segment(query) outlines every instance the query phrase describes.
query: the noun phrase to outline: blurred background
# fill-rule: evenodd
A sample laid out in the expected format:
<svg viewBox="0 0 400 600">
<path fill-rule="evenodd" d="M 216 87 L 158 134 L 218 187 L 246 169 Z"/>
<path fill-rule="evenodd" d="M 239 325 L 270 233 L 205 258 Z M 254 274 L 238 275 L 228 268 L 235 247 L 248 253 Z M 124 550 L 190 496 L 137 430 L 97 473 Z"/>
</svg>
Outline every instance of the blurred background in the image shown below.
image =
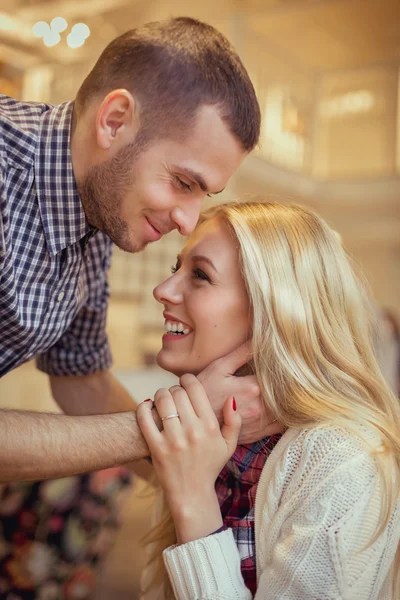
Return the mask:
<svg viewBox="0 0 400 600">
<path fill-rule="evenodd" d="M 397 386 L 398 334 L 395 321 L 400 302 L 400 0 L 145 0 L 0 0 L 0 92 L 20 99 L 57 103 L 73 99 L 77 89 L 107 43 L 122 32 L 146 22 L 184 14 L 208 21 L 224 33 L 236 47 L 255 85 L 263 113 L 263 126 L 260 147 L 246 160 L 217 202 L 256 196 L 304 203 L 315 208 L 341 234 L 343 242 L 366 276 L 382 320 L 382 332 L 388 342 L 382 347 L 392 385 Z M 154 358 L 160 346 L 163 325 L 162 310 L 152 298 L 152 288 L 167 276 L 183 241 L 171 234 L 139 255 L 131 256 L 115 250 L 110 276 L 112 294 L 108 322 L 116 372 L 137 399 L 143 399 L 172 379 L 154 366 Z M 97 598 L 136 598 L 141 552 L 135 550 L 138 539 L 148 524 L 148 499 L 142 498 L 143 486 L 135 485 L 125 505 L 124 524 L 103 569 Z M 45 377 L 29 363 L 0 380 L 0 405 L 41 410 L 55 410 Z"/>
</svg>

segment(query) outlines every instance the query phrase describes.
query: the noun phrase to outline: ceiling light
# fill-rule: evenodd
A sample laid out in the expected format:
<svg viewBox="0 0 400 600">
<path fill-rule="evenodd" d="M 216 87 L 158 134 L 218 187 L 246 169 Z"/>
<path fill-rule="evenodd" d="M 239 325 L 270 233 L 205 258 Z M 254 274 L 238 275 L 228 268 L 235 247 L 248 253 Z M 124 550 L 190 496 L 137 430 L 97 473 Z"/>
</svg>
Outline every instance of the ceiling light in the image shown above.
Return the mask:
<svg viewBox="0 0 400 600">
<path fill-rule="evenodd" d="M 48 47 L 50 47 L 54 46 L 60 42 L 61 38 L 58 32 L 52 31 L 50 30 L 48 33 L 43 36 L 43 40 L 44 44 Z"/>
<path fill-rule="evenodd" d="M 57 17 L 53 18 L 50 24 L 51 30 L 57 33 L 60 33 L 66 30 L 68 26 L 68 24 L 66 20 L 62 17 Z"/>
<path fill-rule="evenodd" d="M 88 26 L 86 24 L 82 23 L 78 23 L 73 26 L 71 32 L 74 36 L 76 36 L 85 40 L 90 34 L 90 30 Z"/>
<path fill-rule="evenodd" d="M 67 43 L 70 48 L 76 48 L 80 47 L 84 44 L 85 40 L 85 39 L 81 37 L 75 36 L 71 33 L 67 36 Z"/>
<path fill-rule="evenodd" d="M 33 32 L 36 37 L 41 38 L 39 37 L 44 37 L 45 35 L 50 34 L 50 27 L 47 22 L 43 21 L 38 21 L 33 27 Z"/>
</svg>

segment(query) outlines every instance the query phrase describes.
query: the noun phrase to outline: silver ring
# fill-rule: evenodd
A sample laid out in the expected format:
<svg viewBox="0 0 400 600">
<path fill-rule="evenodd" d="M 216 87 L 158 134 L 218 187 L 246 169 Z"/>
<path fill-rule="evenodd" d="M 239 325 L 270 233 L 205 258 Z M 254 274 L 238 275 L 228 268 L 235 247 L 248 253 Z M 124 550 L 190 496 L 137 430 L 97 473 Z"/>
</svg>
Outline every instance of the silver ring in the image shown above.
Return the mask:
<svg viewBox="0 0 400 600">
<path fill-rule="evenodd" d="M 170 419 L 175 418 L 179 418 L 179 414 L 177 413 L 173 413 L 173 414 L 166 416 L 162 418 L 161 417 L 161 421 L 169 420 Z"/>
</svg>

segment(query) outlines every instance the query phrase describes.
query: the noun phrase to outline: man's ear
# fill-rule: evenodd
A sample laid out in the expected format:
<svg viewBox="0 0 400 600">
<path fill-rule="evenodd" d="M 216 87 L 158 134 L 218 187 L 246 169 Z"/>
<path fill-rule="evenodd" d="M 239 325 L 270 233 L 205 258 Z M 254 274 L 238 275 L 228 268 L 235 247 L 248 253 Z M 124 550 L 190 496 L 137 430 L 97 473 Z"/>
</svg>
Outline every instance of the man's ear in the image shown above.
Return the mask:
<svg viewBox="0 0 400 600">
<path fill-rule="evenodd" d="M 133 140 L 139 128 L 139 117 L 137 108 L 137 104 L 131 93 L 124 89 L 118 89 L 109 93 L 102 101 L 98 109 L 96 117 L 96 141 L 99 147 L 104 150 L 108 150 L 114 146 L 117 150 Z"/>
</svg>

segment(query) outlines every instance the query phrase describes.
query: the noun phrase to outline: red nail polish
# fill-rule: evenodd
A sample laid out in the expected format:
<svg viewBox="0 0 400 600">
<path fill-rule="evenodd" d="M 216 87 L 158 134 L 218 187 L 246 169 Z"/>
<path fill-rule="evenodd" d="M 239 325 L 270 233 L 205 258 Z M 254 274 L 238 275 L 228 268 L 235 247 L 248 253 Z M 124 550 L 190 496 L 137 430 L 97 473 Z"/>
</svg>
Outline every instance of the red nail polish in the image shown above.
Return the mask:
<svg viewBox="0 0 400 600">
<path fill-rule="evenodd" d="M 145 402 L 152 402 L 152 400 L 153 399 L 149 398 L 144 401 Z"/>
<path fill-rule="evenodd" d="M 236 401 L 234 396 L 232 399 L 232 407 L 235 412 L 237 408 L 236 405 Z"/>
</svg>

